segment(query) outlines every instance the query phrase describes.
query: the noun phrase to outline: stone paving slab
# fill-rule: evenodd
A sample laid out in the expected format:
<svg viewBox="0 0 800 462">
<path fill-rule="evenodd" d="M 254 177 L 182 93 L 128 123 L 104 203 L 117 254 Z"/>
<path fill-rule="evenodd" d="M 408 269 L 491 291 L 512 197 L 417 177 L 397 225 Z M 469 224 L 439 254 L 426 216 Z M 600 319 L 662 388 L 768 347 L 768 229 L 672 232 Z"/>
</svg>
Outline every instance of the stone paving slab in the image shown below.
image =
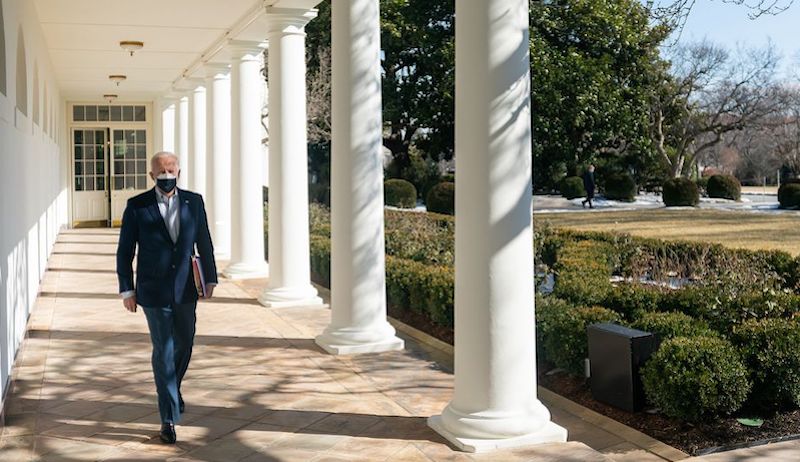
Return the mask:
<svg viewBox="0 0 800 462">
<path fill-rule="evenodd" d="M 646 460 L 641 448 L 593 431 L 592 426 L 566 411 L 553 408 L 554 420 L 576 430 L 581 427 L 586 440 L 607 449 L 603 455 L 578 440 L 478 455 L 457 452 L 425 424 L 427 416 L 440 412 L 452 396 L 453 376 L 449 369 L 433 359 L 428 349 L 407 337 L 405 351 L 345 357 L 328 356 L 312 340 L 327 324 L 331 314 L 326 307 L 267 309 L 253 301 L 264 280 L 237 284 L 223 280 L 211 301 L 198 305 L 198 328 L 193 360 L 183 386 L 188 411 L 177 431 L 179 442 L 175 446 L 162 445 L 157 437 L 159 422 L 150 367 L 150 345 L 144 315 L 125 312 L 116 293 L 113 250 L 117 237 L 113 230 L 72 230 L 61 233 L 28 325 L 29 332 L 15 364 L 12 387 L 5 410 L 6 420 L 0 436 L 0 458 L 3 462 L 116 460 L 137 461 L 523 461 L 571 461 Z"/>
</svg>

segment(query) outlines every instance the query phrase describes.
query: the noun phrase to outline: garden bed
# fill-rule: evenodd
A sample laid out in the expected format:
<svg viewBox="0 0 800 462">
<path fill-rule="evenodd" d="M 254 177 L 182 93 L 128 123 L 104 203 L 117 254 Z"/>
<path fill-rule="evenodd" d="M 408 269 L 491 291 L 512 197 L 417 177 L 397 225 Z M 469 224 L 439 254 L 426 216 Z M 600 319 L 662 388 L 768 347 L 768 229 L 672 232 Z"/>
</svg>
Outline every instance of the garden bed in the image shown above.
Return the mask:
<svg viewBox="0 0 800 462">
<path fill-rule="evenodd" d="M 540 385 L 579 404 L 624 424 L 691 455 L 700 455 L 770 442 L 774 439 L 782 440 L 800 437 L 800 410 L 779 413 L 764 419 L 762 427 L 749 427 L 739 423 L 736 418 L 750 416 L 734 416 L 711 421 L 692 424 L 682 420 L 669 418 L 662 415 L 644 412 L 631 413 L 599 402 L 593 399 L 587 380 L 564 373 L 547 375 L 547 369 L 540 366 L 538 381 Z"/>
</svg>

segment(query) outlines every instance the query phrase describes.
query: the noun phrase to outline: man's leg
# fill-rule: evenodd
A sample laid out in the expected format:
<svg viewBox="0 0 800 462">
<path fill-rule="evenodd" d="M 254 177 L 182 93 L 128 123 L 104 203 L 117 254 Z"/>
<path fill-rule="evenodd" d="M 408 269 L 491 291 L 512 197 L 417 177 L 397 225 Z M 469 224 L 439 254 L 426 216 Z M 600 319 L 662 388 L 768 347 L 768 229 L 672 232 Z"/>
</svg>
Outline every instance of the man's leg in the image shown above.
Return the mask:
<svg viewBox="0 0 800 462">
<path fill-rule="evenodd" d="M 173 311 L 172 307 L 156 308 L 144 308 L 153 347 L 152 360 L 152 365 L 158 397 L 159 410 L 162 422 L 177 424 L 180 419 L 180 413 L 178 407 L 178 390 L 175 363 L 175 342 L 173 336 Z"/>
<path fill-rule="evenodd" d="M 176 305 L 174 311 L 173 335 L 175 342 L 175 365 L 178 391 L 180 395 L 182 381 L 188 368 L 192 353 L 194 338 L 196 330 L 196 302 L 187 304 Z"/>
</svg>

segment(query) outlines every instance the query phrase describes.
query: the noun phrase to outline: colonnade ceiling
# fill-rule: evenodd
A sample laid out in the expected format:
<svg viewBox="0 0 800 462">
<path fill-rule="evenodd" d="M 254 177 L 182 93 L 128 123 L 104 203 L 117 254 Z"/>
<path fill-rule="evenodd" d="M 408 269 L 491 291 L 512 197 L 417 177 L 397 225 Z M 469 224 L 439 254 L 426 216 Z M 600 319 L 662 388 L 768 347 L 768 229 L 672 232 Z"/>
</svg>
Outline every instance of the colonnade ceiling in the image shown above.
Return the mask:
<svg viewBox="0 0 800 462">
<path fill-rule="evenodd" d="M 102 99 L 103 94 L 111 93 L 119 95 L 120 100 L 152 100 L 169 91 L 175 82 L 189 70 L 197 69 L 200 62 L 225 60 L 224 45 L 228 39 L 251 40 L 264 40 L 265 7 L 312 8 L 321 0 L 95 0 L 34 0 L 61 93 L 68 99 L 91 101 Z M 145 47 L 131 56 L 120 47 L 119 43 L 126 40 L 143 41 Z M 116 74 L 126 75 L 127 79 L 118 86 L 107 77 Z"/>
</svg>

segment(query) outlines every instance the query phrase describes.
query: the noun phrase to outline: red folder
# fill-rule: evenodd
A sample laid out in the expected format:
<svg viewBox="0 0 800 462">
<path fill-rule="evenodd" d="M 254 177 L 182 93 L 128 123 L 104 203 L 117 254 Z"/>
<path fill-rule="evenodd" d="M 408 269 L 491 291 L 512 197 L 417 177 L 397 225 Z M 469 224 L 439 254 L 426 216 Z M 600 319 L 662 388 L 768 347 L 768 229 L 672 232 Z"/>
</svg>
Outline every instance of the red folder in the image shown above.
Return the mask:
<svg viewBox="0 0 800 462">
<path fill-rule="evenodd" d="M 194 280 L 196 289 L 199 297 L 202 298 L 206 298 L 207 294 L 207 289 L 202 265 L 201 260 L 199 256 L 192 256 L 191 260 Z"/>
</svg>

